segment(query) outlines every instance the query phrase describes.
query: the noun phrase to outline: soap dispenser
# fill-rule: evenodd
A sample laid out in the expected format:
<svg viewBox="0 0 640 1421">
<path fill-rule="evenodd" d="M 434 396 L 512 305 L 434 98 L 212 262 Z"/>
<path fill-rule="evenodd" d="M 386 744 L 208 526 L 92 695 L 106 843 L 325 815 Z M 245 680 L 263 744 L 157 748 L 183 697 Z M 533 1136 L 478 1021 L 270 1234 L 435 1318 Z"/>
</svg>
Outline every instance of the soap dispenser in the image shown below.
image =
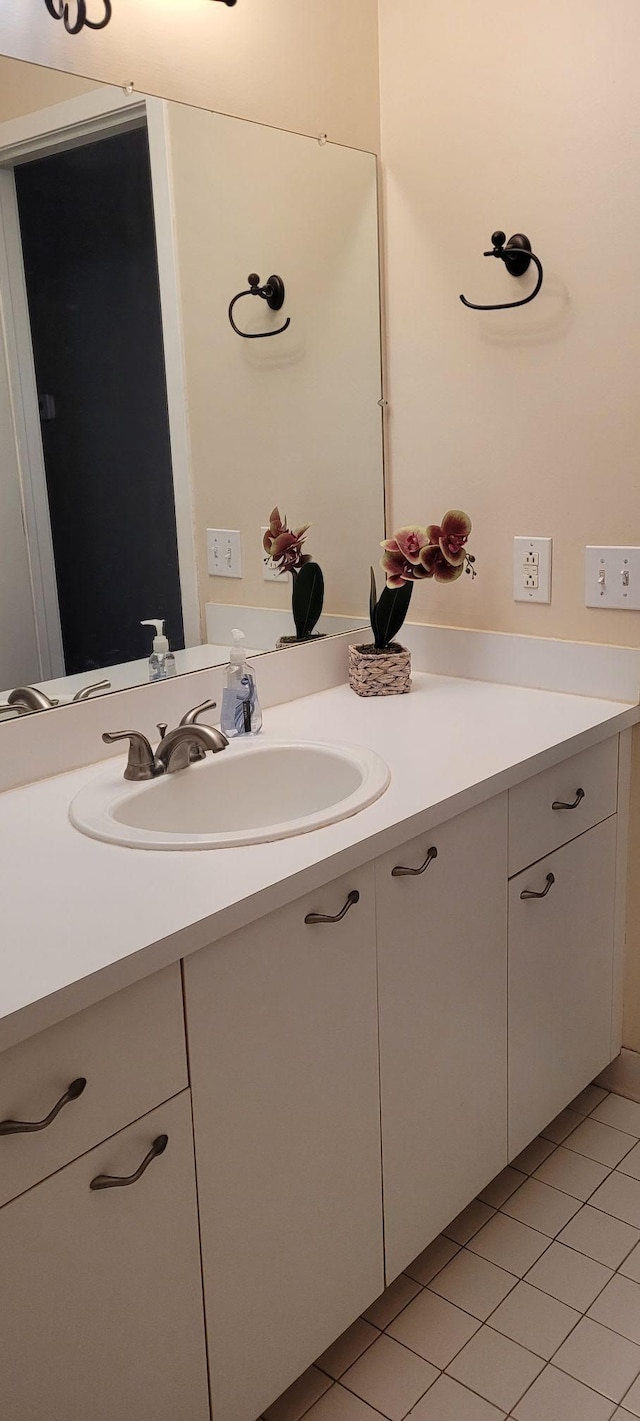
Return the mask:
<svg viewBox="0 0 640 1421">
<path fill-rule="evenodd" d="M 141 622 L 143 626 L 149 625 L 155 628 L 155 636 L 153 640 L 152 652 L 149 658 L 149 680 L 153 682 L 176 675 L 176 666 L 175 657 L 169 646 L 168 640 L 164 633 L 164 619 L 148 619 Z"/>
<path fill-rule="evenodd" d="M 227 667 L 226 682 L 223 692 L 220 724 L 222 730 L 229 738 L 246 734 L 256 734 L 262 729 L 262 712 L 258 698 L 255 674 L 246 657 L 246 653 L 241 644 L 244 639 L 244 633 L 238 628 L 231 630 L 234 644 L 230 652 L 230 659 Z"/>
</svg>

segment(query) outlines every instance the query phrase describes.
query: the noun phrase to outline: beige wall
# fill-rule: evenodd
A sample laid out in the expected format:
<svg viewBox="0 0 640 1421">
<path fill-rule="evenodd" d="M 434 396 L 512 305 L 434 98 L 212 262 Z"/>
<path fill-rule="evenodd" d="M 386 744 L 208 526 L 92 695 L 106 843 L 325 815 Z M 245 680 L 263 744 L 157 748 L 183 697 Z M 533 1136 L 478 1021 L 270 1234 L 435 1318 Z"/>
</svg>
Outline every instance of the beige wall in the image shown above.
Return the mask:
<svg viewBox="0 0 640 1421">
<path fill-rule="evenodd" d="M 0 54 L 0 123 L 72 98 L 96 88 L 95 83 L 69 74 L 59 73 L 36 65 L 7 59 Z"/>
<path fill-rule="evenodd" d="M 384 524 L 381 433 L 376 160 L 372 155 L 172 104 L 169 116 L 201 601 L 279 608 L 290 606 L 290 580 L 264 581 L 260 530 L 276 503 L 293 525 L 312 523 L 306 547 L 325 572 L 325 612 L 363 616 L 367 608 L 369 565 L 376 558 Z M 288 315 L 292 322 L 286 333 L 265 341 L 244 341 L 232 332 L 226 313 L 232 295 L 246 288 L 248 272 L 256 270 L 264 281 L 274 271 L 285 279 L 286 301 L 282 313 L 270 314 L 262 302 L 246 297 L 234 310 L 239 328 L 256 332 L 281 325 Z M 240 529 L 243 549 L 243 580 L 208 577 L 206 565 L 206 527 Z"/>
<path fill-rule="evenodd" d="M 304 133 L 328 132 L 330 140 L 376 151 L 379 137 L 379 105 L 377 59 L 377 0 L 242 0 L 233 8 L 203 0 L 113 0 L 113 19 L 106 30 L 70 36 L 48 15 L 41 0 L 22 0 L 0 6 L 0 53 L 118 85 L 134 82 L 137 90 Z M 89 15 L 103 15 L 102 0 L 89 0 Z"/>
<path fill-rule="evenodd" d="M 444 588 L 418 587 L 413 609 L 418 619 L 555 637 L 640 645 L 640 613 L 600 612 L 583 607 L 583 549 L 588 542 L 640 544 L 640 269 L 635 240 L 640 218 L 640 136 L 637 58 L 640 47 L 640 8 L 635 0 L 541 0 L 504 6 L 493 14 L 473 0 L 381 0 L 382 140 L 386 177 L 387 296 L 389 321 L 391 522 L 426 521 L 455 504 L 473 516 L 479 579 Z M 478 302 L 513 298 L 518 284 L 482 254 L 495 228 L 527 232 L 545 268 L 545 284 L 537 302 L 519 312 L 479 315 L 460 306 L 459 292 Z M 512 539 L 515 534 L 550 535 L 555 540 L 552 606 L 526 606 L 512 601 Z M 640 969 L 627 995 L 625 1040 L 640 1049 Z M 636 775 L 631 901 L 640 909 L 636 862 L 640 839 L 640 781 Z M 630 963 L 640 958 L 640 927 L 635 909 L 630 916 Z"/>
</svg>

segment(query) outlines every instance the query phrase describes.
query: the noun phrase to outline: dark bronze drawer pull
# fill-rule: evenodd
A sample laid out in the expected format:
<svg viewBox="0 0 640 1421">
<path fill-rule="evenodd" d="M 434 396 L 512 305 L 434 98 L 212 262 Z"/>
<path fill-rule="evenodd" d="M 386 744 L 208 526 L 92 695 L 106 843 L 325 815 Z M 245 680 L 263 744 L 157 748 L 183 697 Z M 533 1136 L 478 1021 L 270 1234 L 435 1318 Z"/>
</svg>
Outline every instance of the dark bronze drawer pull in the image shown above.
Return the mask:
<svg viewBox="0 0 640 1421">
<path fill-rule="evenodd" d="M 523 890 L 520 895 L 521 900 L 536 899 L 541 899 L 547 896 L 555 882 L 555 877 L 553 873 L 548 873 L 546 877 L 546 885 L 545 889 L 539 892 L 528 890 Z"/>
<path fill-rule="evenodd" d="M 69 1103 L 79 1098 L 86 1086 L 87 1082 L 85 1078 L 79 1078 L 71 1082 L 68 1088 L 49 1113 L 43 1120 L 36 1122 L 23 1122 L 11 1120 L 0 1121 L 0 1136 L 43 1131 L 50 1126 L 64 1107 Z"/>
<path fill-rule="evenodd" d="M 119 1187 L 126 1187 L 134 1184 L 139 1180 L 153 1160 L 165 1151 L 168 1143 L 168 1135 L 161 1135 L 154 1140 L 150 1150 L 135 1173 L 127 1177 L 121 1177 L 105 1175 L 99 1175 L 90 1182 L 90 1190 L 100 1190 Z"/>
<path fill-rule="evenodd" d="M 360 896 L 358 890 L 352 890 L 348 895 L 343 909 L 336 916 L 314 913 L 307 914 L 304 921 L 308 925 L 331 924 L 340 922 L 346 915 L 350 908 L 359 902 Z"/>
<path fill-rule="evenodd" d="M 551 804 L 554 811 L 561 810 L 572 810 L 576 809 L 585 797 L 585 792 L 583 788 L 577 788 L 575 800 L 571 803 L 559 801 L 555 801 Z"/>
<path fill-rule="evenodd" d="M 395 866 L 391 872 L 391 876 L 418 876 L 424 873 L 430 865 L 438 856 L 438 851 L 436 847 L 430 847 L 423 863 L 419 868 L 414 868 L 402 866 Z"/>
</svg>

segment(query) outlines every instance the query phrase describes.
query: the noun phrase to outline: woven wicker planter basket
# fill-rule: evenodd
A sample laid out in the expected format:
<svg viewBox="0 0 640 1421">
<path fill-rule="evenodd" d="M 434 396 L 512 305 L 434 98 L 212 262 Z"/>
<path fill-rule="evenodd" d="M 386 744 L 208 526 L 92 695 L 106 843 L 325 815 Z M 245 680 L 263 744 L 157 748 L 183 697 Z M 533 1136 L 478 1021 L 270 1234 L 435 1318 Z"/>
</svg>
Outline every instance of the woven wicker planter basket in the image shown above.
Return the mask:
<svg viewBox="0 0 640 1421">
<path fill-rule="evenodd" d="M 411 653 L 396 643 L 392 643 L 384 652 L 376 652 L 372 646 L 349 646 L 349 685 L 361 697 L 384 696 L 409 693 L 411 686 Z"/>
</svg>

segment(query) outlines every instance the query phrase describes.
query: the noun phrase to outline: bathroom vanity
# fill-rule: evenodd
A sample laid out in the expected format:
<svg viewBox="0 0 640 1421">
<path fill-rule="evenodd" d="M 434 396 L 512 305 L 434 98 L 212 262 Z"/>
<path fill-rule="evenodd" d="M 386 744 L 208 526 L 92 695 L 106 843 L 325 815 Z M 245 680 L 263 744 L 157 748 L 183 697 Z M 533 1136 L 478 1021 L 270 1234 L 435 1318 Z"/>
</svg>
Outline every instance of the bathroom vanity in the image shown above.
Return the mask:
<svg viewBox="0 0 640 1421">
<path fill-rule="evenodd" d="M 638 707 L 577 696 L 425 675 L 416 677 L 412 696 L 362 704 L 344 685 L 267 711 L 265 736 L 360 743 L 384 755 L 392 781 L 384 796 L 350 820 L 278 843 L 214 852 L 154 853 L 95 842 L 71 828 L 68 803 L 101 767 L 85 768 L 0 796 L 5 959 L 0 1014 L 0 1121 L 46 1122 L 46 1129 L 0 1134 L 0 1297 L 4 1408 L 13 1421 L 46 1413 L 69 1421 L 176 1420 L 254 1421 L 436 1235 L 619 1051 L 630 736 Z"/>
</svg>

